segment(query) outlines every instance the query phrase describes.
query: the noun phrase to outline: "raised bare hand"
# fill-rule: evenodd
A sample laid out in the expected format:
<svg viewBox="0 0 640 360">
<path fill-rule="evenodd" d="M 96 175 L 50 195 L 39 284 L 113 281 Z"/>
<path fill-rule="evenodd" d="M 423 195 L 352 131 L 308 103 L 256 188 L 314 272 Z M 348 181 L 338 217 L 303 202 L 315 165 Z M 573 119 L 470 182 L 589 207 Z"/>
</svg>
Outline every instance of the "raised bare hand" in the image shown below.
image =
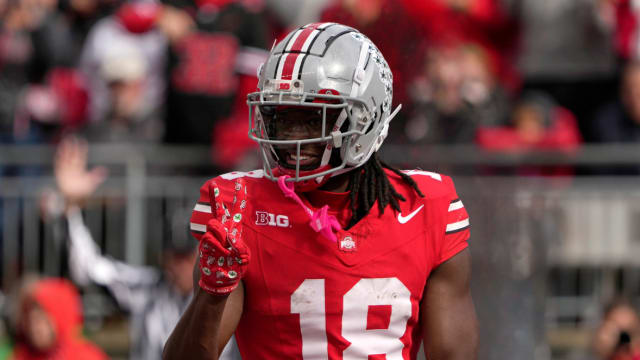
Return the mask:
<svg viewBox="0 0 640 360">
<path fill-rule="evenodd" d="M 64 140 L 59 144 L 54 161 L 54 172 L 56 181 L 58 188 L 64 197 L 68 205 L 77 205 L 93 194 L 99 185 L 106 179 L 107 173 L 107 169 L 103 167 L 96 167 L 89 171 L 87 167 L 88 144 L 83 140 L 71 137 Z"/>
</svg>

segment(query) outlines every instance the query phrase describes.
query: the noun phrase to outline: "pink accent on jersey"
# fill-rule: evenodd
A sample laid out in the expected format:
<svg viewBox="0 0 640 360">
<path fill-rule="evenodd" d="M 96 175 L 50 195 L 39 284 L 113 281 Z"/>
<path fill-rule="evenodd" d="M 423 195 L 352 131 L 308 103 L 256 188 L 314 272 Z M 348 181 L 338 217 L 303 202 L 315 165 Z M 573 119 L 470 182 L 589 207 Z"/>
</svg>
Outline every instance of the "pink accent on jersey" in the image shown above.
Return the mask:
<svg viewBox="0 0 640 360">
<path fill-rule="evenodd" d="M 310 217 L 310 225 L 313 230 L 319 233 L 332 242 L 337 242 L 337 238 L 334 232 L 341 230 L 341 226 L 335 216 L 328 214 L 328 204 L 316 211 L 311 211 L 302 201 L 298 195 L 294 192 L 294 183 L 285 181 L 291 176 L 284 175 L 278 178 L 278 185 L 285 196 L 294 200 Z"/>
</svg>

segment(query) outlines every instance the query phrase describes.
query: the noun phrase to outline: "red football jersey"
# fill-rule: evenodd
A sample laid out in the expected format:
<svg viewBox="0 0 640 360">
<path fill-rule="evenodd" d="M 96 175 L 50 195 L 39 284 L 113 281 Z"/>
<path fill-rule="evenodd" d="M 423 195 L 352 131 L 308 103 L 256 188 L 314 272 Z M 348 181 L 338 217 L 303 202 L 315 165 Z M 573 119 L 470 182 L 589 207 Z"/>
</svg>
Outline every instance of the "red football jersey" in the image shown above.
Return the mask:
<svg viewBox="0 0 640 360">
<path fill-rule="evenodd" d="M 285 198 L 276 183 L 264 178 L 261 170 L 245 173 L 235 172 L 216 177 L 225 204 L 231 204 L 236 180 L 241 177 L 245 178 L 248 202 L 242 220 L 244 240 L 251 252 L 251 260 L 244 279 L 245 294 L 243 314 L 235 335 L 243 359 L 415 359 L 420 346 L 422 335 L 419 312 L 420 303 L 429 274 L 435 268 L 467 247 L 469 221 L 467 213 L 449 177 L 434 173 L 416 170 L 406 171 L 416 182 L 426 197 L 422 198 L 396 174 L 387 170 L 387 175 L 395 189 L 407 200 L 400 203 L 400 214 L 389 207 L 381 215 L 376 202 L 368 215 L 347 231 L 338 231 L 337 242 L 332 242 L 313 231 L 306 213 L 291 199 Z M 348 194 L 313 191 L 301 197 L 308 207 L 316 209 L 325 203 L 344 226 L 350 215 Z M 193 235 L 199 240 L 206 229 L 206 224 L 212 215 L 207 183 L 201 189 L 201 197 L 194 210 L 190 224 Z"/>
</svg>

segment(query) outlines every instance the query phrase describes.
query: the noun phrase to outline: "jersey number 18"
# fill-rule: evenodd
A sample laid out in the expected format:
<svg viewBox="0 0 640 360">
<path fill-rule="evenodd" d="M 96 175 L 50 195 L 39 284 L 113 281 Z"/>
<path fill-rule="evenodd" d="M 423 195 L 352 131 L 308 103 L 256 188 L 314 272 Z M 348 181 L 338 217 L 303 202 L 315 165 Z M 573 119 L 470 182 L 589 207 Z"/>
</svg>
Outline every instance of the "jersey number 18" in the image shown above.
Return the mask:
<svg viewBox="0 0 640 360">
<path fill-rule="evenodd" d="M 343 352 L 343 360 L 360 359 L 365 358 L 369 355 L 385 354 L 387 360 L 402 360 L 402 350 L 404 346 L 400 339 L 406 331 L 407 321 L 411 316 L 412 310 L 410 298 L 411 294 L 404 284 L 397 278 L 366 278 L 360 280 L 343 296 L 342 337 L 351 343 Z M 325 279 L 306 279 L 294 292 L 291 297 L 291 312 L 300 314 L 300 325 L 302 337 L 302 354 L 304 359 L 328 359 L 328 345 L 326 331 L 325 306 Z M 367 323 L 370 306 L 390 306 L 391 310 L 389 324 L 386 329 L 367 329 Z"/>
</svg>

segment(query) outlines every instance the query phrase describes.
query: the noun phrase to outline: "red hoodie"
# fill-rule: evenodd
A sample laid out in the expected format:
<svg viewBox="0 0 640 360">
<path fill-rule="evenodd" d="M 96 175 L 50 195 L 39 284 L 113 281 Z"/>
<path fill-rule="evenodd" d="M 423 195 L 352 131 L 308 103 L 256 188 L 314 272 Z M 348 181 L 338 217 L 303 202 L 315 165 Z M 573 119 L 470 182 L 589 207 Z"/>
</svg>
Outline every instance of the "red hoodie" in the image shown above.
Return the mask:
<svg viewBox="0 0 640 360">
<path fill-rule="evenodd" d="M 18 343 L 11 358 L 17 360 L 100 360 L 109 358 L 100 349 L 83 338 L 81 334 L 82 319 L 81 304 L 78 292 L 68 280 L 52 278 L 39 281 L 34 286 L 30 297 L 47 313 L 56 331 L 56 345 L 47 352 L 39 352 L 31 348 L 26 343 Z"/>
</svg>

